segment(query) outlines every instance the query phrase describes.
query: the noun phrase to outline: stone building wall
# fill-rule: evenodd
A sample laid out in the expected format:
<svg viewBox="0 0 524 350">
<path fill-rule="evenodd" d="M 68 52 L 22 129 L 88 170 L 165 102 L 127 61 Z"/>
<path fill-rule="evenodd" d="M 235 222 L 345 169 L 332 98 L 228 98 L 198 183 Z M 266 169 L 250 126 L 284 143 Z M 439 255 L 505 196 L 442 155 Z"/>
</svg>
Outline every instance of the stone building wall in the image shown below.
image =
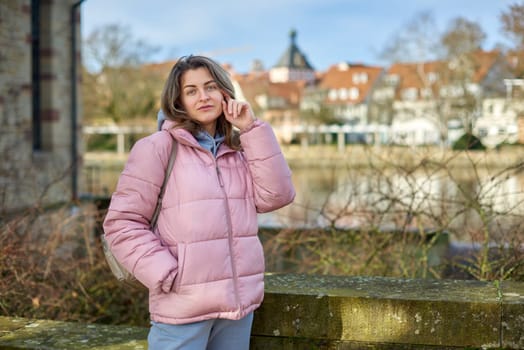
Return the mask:
<svg viewBox="0 0 524 350">
<path fill-rule="evenodd" d="M 522 144 L 524 144 L 524 116 L 519 116 L 518 119 L 518 142 Z"/>
<path fill-rule="evenodd" d="M 2 0 L 0 4 L 0 85 L 0 187 L 0 213 L 36 206 L 44 206 L 70 200 L 74 194 L 72 176 L 73 155 L 72 148 L 72 93 L 71 75 L 72 67 L 72 43 L 71 17 L 74 0 L 39 0 L 39 9 L 34 9 L 32 0 Z M 34 55 L 39 63 L 39 72 L 33 77 L 33 46 L 38 47 Z M 77 7 L 75 22 L 77 42 L 80 42 L 79 24 L 80 20 L 79 12 Z M 32 19 L 32 13 L 38 14 L 39 26 Z M 76 62 L 80 63 L 79 48 L 75 56 Z M 34 130 L 39 130 L 40 137 L 35 136 Z M 39 45 L 35 46 L 35 39 L 38 39 Z M 75 135 L 80 135 L 78 127 Z M 36 113 L 33 117 L 33 109 Z"/>
</svg>

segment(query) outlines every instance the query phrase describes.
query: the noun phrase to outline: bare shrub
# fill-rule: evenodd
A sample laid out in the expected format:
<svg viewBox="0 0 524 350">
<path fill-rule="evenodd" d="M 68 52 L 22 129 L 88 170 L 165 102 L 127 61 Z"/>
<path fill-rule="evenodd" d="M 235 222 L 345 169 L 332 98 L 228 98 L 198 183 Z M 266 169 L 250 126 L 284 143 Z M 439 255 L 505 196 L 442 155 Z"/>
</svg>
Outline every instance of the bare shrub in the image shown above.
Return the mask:
<svg viewBox="0 0 524 350">
<path fill-rule="evenodd" d="M 511 182 L 515 174 L 523 170 L 522 163 L 492 169 L 486 166 L 482 157 L 462 153 L 449 156 L 411 152 L 365 149 L 359 166 L 347 165 L 343 181 L 334 175 L 323 185 L 329 189 L 327 198 L 317 207 L 311 203 L 294 203 L 301 210 L 318 213 L 318 227 L 264 229 L 260 232 L 266 255 L 267 270 L 271 272 L 292 272 L 316 274 L 384 276 L 408 278 L 461 278 L 485 280 L 524 280 L 522 193 Z M 36 206 L 16 214 L 2 216 L 0 230 L 0 315 L 148 326 L 147 291 L 130 289 L 117 282 L 107 266 L 98 237 L 104 211 L 90 202 L 74 205 L 68 204 L 47 208 Z"/>
<path fill-rule="evenodd" d="M 144 326 L 148 325 L 147 296 L 145 290 L 132 290 L 119 284 L 109 271 L 98 239 L 94 235 L 94 219 L 98 214 L 92 205 L 73 206 L 67 205 L 53 210 L 29 210 L 14 216 L 3 222 L 0 232 L 0 309 L 1 315 L 33 318 L 140 325 Z"/>
<path fill-rule="evenodd" d="M 273 272 L 289 272 L 332 275 L 347 275 L 382 276 L 410 278 L 441 278 L 441 273 L 439 269 L 440 261 L 432 257 L 429 250 L 441 236 L 441 233 L 419 234 L 414 234 L 410 232 L 388 232 L 344 230 L 331 228 L 319 229 L 285 229 L 275 232 L 265 232 L 263 236 L 267 263 L 267 270 Z"/>
<path fill-rule="evenodd" d="M 513 183 L 516 174 L 523 171 L 524 164 L 517 156 L 513 162 L 499 162 L 496 157 L 487 153 L 449 152 L 434 149 L 382 148 L 378 151 L 372 147 L 366 147 L 351 154 L 346 161 L 341 161 L 337 171 L 343 172 L 343 176 L 332 176 L 328 195 L 319 207 L 312 207 L 311 203 L 297 203 L 305 211 L 319 213 L 319 228 L 308 230 L 293 230 L 285 229 L 266 239 L 265 244 L 269 267 L 277 269 L 285 266 L 285 271 L 291 271 L 291 265 L 298 271 L 331 274 L 380 275 L 397 277 L 458 278 L 485 280 L 505 279 L 524 280 L 524 214 L 523 208 L 524 194 L 521 185 Z M 273 259 L 286 259 L 278 263 Z"/>
</svg>

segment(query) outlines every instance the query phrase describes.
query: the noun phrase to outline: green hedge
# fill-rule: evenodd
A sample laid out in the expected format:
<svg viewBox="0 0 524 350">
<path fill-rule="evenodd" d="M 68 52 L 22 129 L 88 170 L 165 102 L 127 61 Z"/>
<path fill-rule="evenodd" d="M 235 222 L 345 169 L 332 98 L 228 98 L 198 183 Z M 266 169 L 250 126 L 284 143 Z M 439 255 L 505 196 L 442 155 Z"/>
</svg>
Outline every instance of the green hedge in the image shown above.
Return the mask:
<svg viewBox="0 0 524 350">
<path fill-rule="evenodd" d="M 480 139 L 474 135 L 470 133 L 464 133 L 457 141 L 456 140 L 452 146 L 453 151 L 454 150 L 485 150 L 486 148 L 482 143 Z"/>
</svg>

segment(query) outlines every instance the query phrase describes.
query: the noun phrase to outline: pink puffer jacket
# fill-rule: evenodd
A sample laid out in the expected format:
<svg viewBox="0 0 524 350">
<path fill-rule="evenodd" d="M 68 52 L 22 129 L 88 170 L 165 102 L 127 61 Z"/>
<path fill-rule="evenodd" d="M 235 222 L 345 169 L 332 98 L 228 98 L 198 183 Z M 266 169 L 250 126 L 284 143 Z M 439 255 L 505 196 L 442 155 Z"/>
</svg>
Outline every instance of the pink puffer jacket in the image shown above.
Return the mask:
<svg viewBox="0 0 524 350">
<path fill-rule="evenodd" d="M 237 152 L 222 144 L 216 158 L 209 151 L 202 148 L 190 133 L 182 129 L 173 129 L 173 122 L 166 121 L 161 131 L 140 140 L 133 147 L 112 198 L 104 224 L 105 235 L 116 258 L 149 288 L 149 306 L 152 321 L 180 324 L 215 318 L 239 319 L 257 308 L 263 300 L 264 286 L 264 262 L 263 249 L 258 236 L 257 212 L 268 212 L 290 204 L 295 195 L 290 172 L 270 125 L 256 120 L 254 127 L 240 135 L 243 152 Z M 170 153 L 172 136 L 178 141 L 178 153 L 171 176 L 168 182 L 157 226 L 158 235 L 149 230 L 149 222 L 154 210 Z"/>
</svg>

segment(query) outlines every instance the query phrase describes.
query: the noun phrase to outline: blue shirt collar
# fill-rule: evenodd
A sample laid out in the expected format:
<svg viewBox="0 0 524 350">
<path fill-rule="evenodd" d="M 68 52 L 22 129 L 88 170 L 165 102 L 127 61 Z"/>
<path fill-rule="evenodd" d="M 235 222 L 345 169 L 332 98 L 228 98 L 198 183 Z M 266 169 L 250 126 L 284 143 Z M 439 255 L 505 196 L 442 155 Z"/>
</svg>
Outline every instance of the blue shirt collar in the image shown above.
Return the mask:
<svg viewBox="0 0 524 350">
<path fill-rule="evenodd" d="M 221 135 L 217 134 L 216 134 L 214 138 L 208 133 L 206 131 L 202 130 L 203 131 L 199 131 L 196 135 L 196 139 L 200 145 L 204 148 L 208 150 L 216 157 L 220 144 L 225 140 L 225 137 Z"/>
</svg>

